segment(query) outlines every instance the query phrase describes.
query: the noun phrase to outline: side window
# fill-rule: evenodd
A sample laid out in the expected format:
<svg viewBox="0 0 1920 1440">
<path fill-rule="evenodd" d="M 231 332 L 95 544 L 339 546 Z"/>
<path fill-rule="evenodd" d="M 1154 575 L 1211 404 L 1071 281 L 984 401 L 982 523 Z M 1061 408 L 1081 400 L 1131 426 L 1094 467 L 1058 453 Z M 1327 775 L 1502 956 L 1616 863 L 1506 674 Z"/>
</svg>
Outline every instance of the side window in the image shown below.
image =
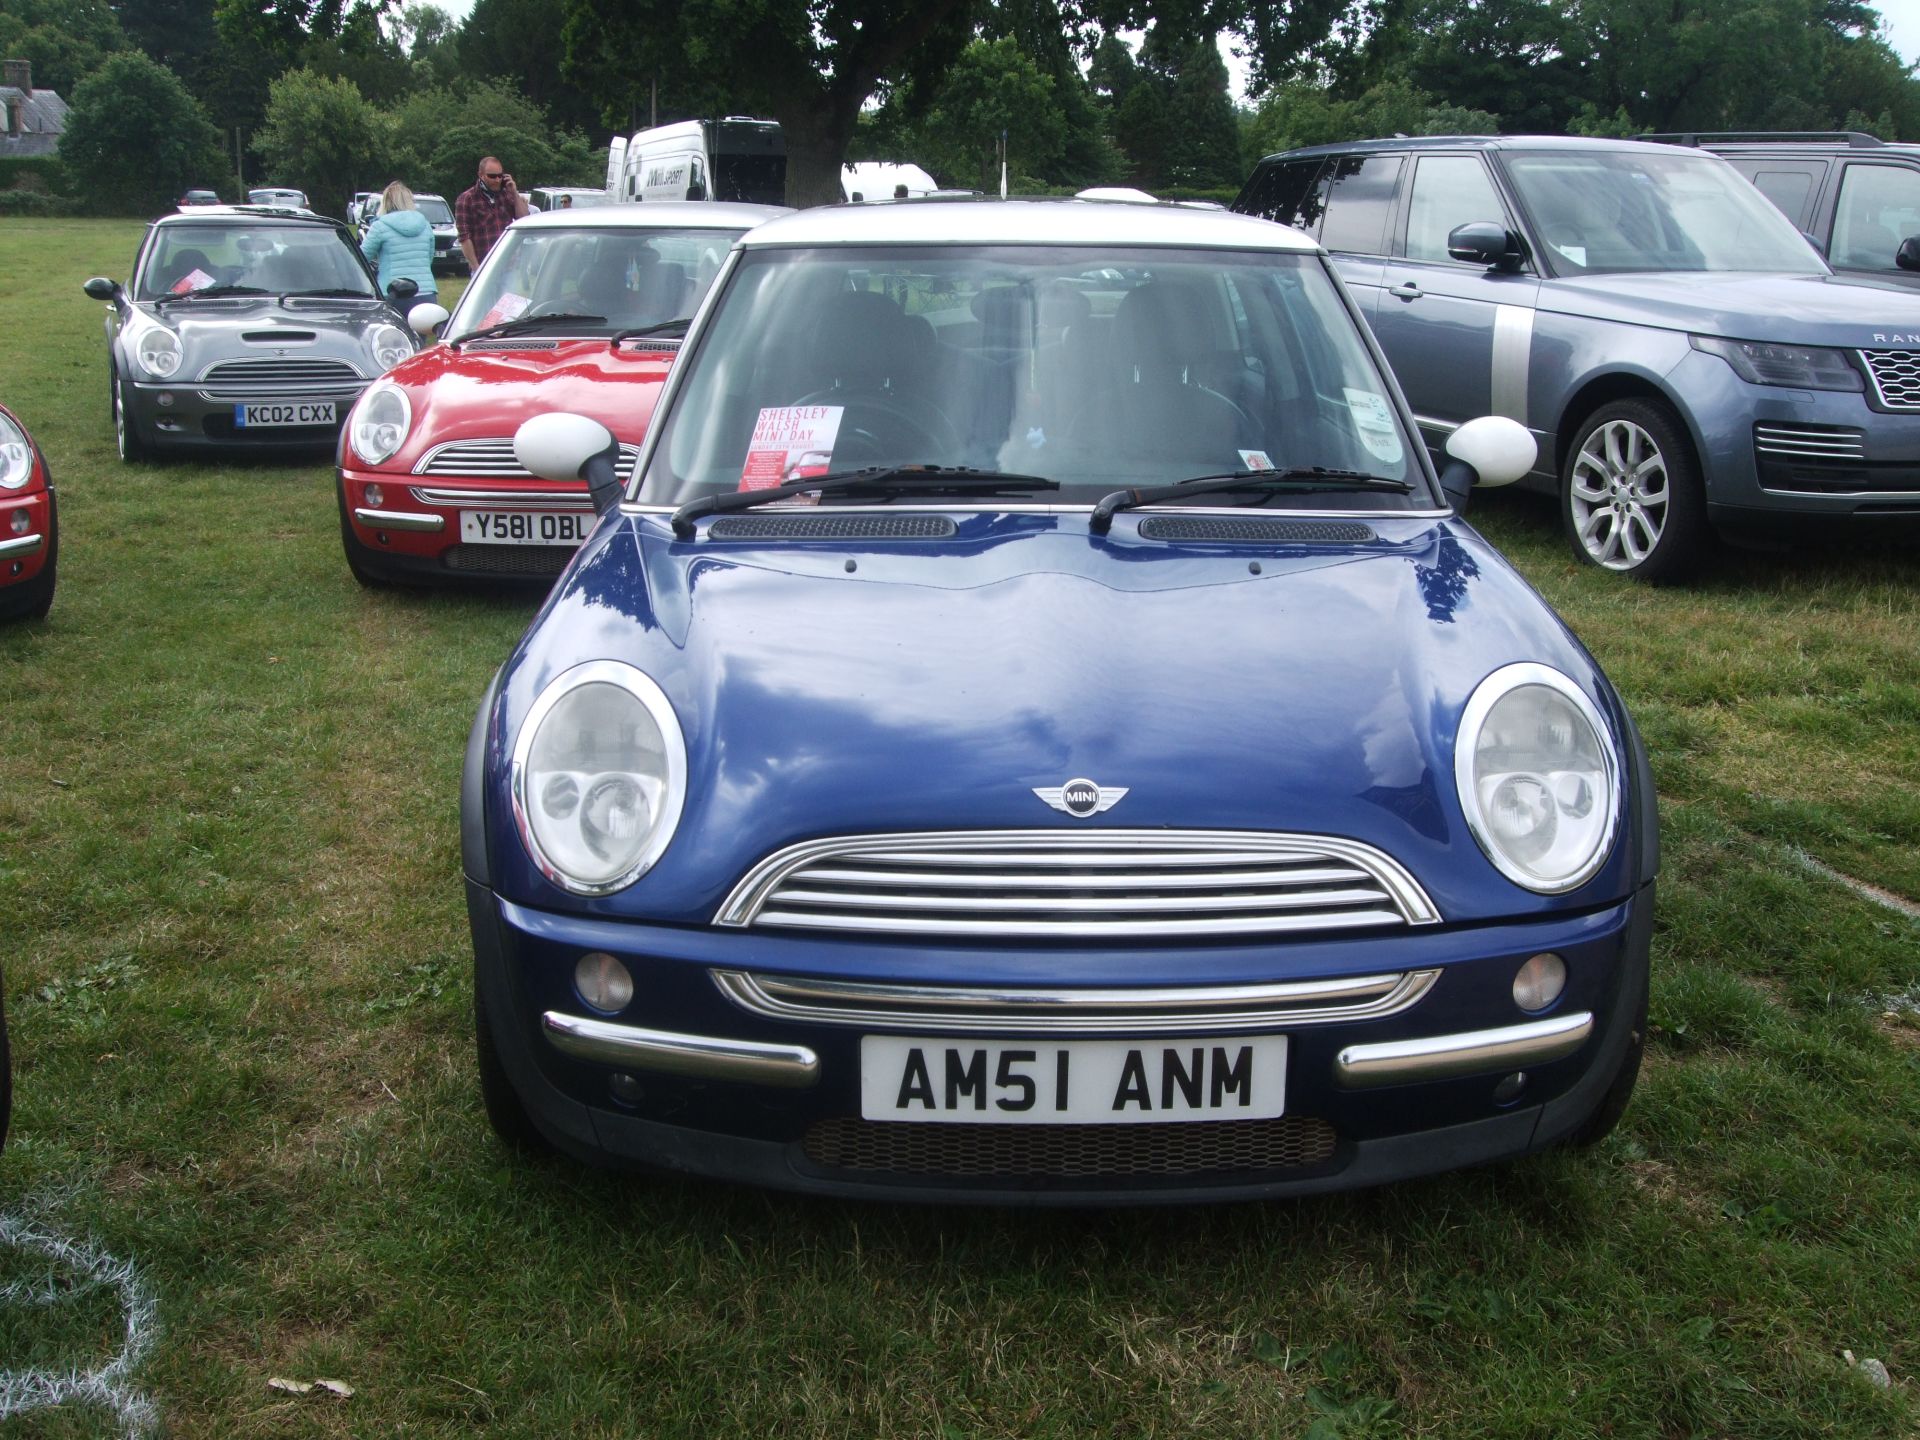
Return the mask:
<svg viewBox="0 0 1920 1440">
<path fill-rule="evenodd" d="M 1261 166 L 1235 205 L 1235 210 L 1312 232 L 1317 225 L 1322 206 L 1314 182 L 1324 163 L 1316 159 Z"/>
<path fill-rule="evenodd" d="M 1403 161 L 1399 155 L 1342 157 L 1329 167 L 1330 182 L 1326 200 L 1326 214 L 1319 239 L 1328 250 L 1368 254 L 1384 253 L 1386 230 Z"/>
<path fill-rule="evenodd" d="M 1789 166 L 1773 160 L 1734 160 L 1734 167 L 1744 175 L 1798 228 L 1807 228 L 1810 204 L 1817 179 L 1821 176 L 1825 166 Z"/>
<path fill-rule="evenodd" d="M 1903 238 L 1920 233 L 1920 173 L 1898 166 L 1857 163 L 1845 167 L 1828 258 L 1835 267 L 1882 270 L 1893 268 L 1895 251 Z"/>
<path fill-rule="evenodd" d="M 1418 159 L 1411 190 L 1405 252 L 1408 259 L 1448 262 L 1448 234 L 1460 225 L 1478 221 L 1491 221 L 1511 226 L 1504 206 L 1482 161 L 1476 156 L 1423 156 Z"/>
</svg>

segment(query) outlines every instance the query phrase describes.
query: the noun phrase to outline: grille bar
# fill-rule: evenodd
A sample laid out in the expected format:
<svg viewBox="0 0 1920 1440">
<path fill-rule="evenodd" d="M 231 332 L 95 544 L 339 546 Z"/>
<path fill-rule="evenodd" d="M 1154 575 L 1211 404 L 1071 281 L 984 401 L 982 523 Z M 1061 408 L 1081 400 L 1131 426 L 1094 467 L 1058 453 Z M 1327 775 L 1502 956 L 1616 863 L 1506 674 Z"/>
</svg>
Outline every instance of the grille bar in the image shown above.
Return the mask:
<svg viewBox="0 0 1920 1440">
<path fill-rule="evenodd" d="M 1864 350 L 1860 353 L 1865 362 L 1877 396 L 1885 408 L 1895 410 L 1920 409 L 1920 352 L 1905 350 Z"/>
<path fill-rule="evenodd" d="M 1208 832 L 1106 830 L 1095 832 L 957 832 L 838 838 L 795 845 L 762 860 L 736 887 L 716 916 L 716 924 L 891 934 L 1128 938 L 1240 936 L 1436 923 L 1438 912 L 1412 877 L 1388 856 L 1356 842 L 1330 837 Z"/>
<path fill-rule="evenodd" d="M 233 359 L 214 364 L 203 373 L 202 382 L 214 384 L 250 384 L 361 381 L 366 378 L 350 363 L 335 359 L 304 358 Z"/>
<path fill-rule="evenodd" d="M 1822 459 L 1858 462 L 1864 459 L 1864 436 L 1858 429 L 1772 425 L 1762 423 L 1755 426 L 1755 449 L 1761 454 L 1796 459 Z"/>
<path fill-rule="evenodd" d="M 453 475 L 524 479 L 533 478 L 515 456 L 512 437 L 490 437 L 449 442 L 435 447 L 416 464 L 413 473 L 420 475 Z M 615 471 L 623 484 L 630 478 L 638 459 L 638 446 L 621 444 Z"/>
</svg>

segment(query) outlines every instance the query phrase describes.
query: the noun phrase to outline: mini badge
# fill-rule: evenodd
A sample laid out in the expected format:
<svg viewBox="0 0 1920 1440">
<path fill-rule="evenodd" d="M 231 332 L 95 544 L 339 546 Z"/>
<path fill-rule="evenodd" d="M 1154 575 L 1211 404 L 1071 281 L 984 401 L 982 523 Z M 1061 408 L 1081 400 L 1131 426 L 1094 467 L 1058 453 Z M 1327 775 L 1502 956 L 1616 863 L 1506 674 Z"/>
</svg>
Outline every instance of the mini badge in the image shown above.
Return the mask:
<svg viewBox="0 0 1920 1440">
<path fill-rule="evenodd" d="M 1071 780 L 1061 787 L 1035 787 L 1033 793 L 1050 807 L 1078 818 L 1085 818 L 1108 811 L 1128 793 L 1128 787 L 1102 787 L 1087 779 L 1081 778 Z"/>
</svg>

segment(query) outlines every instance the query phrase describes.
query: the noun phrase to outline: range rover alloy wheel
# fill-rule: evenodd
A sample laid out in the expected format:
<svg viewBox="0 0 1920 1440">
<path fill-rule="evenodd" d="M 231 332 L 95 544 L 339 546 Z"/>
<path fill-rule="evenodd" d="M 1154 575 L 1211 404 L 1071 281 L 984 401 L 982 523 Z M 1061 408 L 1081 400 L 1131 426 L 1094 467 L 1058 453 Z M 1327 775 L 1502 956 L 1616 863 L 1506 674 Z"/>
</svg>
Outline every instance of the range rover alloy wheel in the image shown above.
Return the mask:
<svg viewBox="0 0 1920 1440">
<path fill-rule="evenodd" d="M 1699 562 L 1705 541 L 1704 505 L 1698 469 L 1677 416 L 1662 403 L 1649 400 L 1626 400 L 1609 403 L 1587 417 L 1569 451 L 1561 482 L 1563 520 L 1572 551 L 1579 560 L 1656 584 L 1681 578 Z"/>
</svg>

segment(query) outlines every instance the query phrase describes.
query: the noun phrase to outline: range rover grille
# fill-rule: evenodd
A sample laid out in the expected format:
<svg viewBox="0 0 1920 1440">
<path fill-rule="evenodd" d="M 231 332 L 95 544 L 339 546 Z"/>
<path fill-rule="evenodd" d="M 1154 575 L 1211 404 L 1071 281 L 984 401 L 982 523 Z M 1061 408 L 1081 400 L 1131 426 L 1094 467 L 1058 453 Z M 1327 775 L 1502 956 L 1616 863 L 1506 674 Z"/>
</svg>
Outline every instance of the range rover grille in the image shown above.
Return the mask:
<svg viewBox="0 0 1920 1440">
<path fill-rule="evenodd" d="M 738 884 L 715 918 L 720 925 L 960 937 L 1093 937 L 1113 940 L 1258 936 L 1436 923 L 1438 912 L 1413 878 L 1391 858 L 1363 844 L 1329 837 L 1217 831 L 1088 830 L 1082 831 L 947 832 L 844 837 L 795 845 L 764 859 Z"/>
<path fill-rule="evenodd" d="M 421 475 L 451 475 L 527 479 L 531 476 L 514 455 L 512 437 L 492 437 L 451 442 L 436 447 L 417 463 L 413 473 Z M 616 473 L 623 484 L 630 478 L 638 458 L 638 447 L 622 444 L 616 464 Z"/>
<path fill-rule="evenodd" d="M 1846 462 L 1858 462 L 1864 459 L 1864 435 L 1856 428 L 1756 423 L 1755 428 L 1755 447 L 1760 455 L 1799 460 L 1828 460 Z"/>
<path fill-rule="evenodd" d="M 1920 351 L 1902 350 L 1863 350 L 1862 355 L 1865 360 L 1878 398 L 1886 408 L 1900 410 L 1920 410 Z"/>
</svg>

